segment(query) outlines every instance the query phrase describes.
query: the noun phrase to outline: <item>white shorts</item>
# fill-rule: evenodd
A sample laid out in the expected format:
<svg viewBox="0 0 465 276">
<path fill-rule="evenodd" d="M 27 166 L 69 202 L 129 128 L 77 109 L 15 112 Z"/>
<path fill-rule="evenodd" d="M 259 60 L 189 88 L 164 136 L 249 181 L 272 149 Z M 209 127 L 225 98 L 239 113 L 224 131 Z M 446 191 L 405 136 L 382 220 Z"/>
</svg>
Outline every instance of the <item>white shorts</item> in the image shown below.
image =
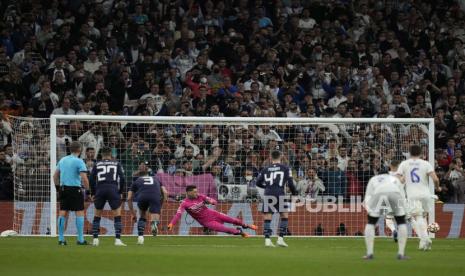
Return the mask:
<svg viewBox="0 0 465 276">
<path fill-rule="evenodd" d="M 425 196 L 410 198 L 407 199 L 407 210 L 409 217 L 417 216 L 421 216 L 426 214 L 430 212 L 434 202 L 434 199 L 430 196 Z"/>
<path fill-rule="evenodd" d="M 398 192 L 381 192 L 373 195 L 369 200 L 366 205 L 369 216 L 374 217 L 379 217 L 382 215 L 389 214 L 395 216 L 406 216 L 405 198 Z"/>
</svg>

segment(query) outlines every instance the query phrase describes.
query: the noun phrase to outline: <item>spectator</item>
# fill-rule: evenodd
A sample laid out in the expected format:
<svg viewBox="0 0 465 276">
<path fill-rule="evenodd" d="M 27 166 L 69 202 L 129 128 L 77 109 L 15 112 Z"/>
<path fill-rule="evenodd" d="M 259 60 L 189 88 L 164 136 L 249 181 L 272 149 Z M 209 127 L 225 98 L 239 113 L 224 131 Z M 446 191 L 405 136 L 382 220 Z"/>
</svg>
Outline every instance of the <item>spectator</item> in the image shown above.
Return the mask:
<svg viewBox="0 0 465 276">
<path fill-rule="evenodd" d="M 338 167 L 338 161 L 336 157 L 334 157 L 329 160 L 329 164 L 328 169 L 321 173 L 321 178 L 325 184 L 326 188 L 326 194 L 333 196 L 339 196 L 346 197 L 347 182 L 347 178 L 344 172 L 341 171 Z"/>
<path fill-rule="evenodd" d="M 75 115 L 75 111 L 71 108 L 70 109 L 71 104 L 70 100 L 68 98 L 64 98 L 62 102 L 62 106 L 59 108 L 55 108 L 52 113 L 52 114 L 61 115 Z"/>
<path fill-rule="evenodd" d="M 0 148 L 0 173 L 2 176 L 0 180 L 0 200 L 12 200 L 13 198 L 14 193 L 13 182 L 13 171 L 11 165 L 7 162 L 6 157 L 5 149 L 4 148 Z"/>
</svg>

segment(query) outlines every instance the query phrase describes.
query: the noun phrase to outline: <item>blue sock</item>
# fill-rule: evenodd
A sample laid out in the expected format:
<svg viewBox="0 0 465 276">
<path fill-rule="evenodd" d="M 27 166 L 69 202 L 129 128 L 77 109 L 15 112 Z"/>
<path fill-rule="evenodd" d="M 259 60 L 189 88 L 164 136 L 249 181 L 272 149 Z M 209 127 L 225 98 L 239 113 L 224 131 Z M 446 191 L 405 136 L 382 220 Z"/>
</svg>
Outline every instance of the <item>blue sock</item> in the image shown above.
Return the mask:
<svg viewBox="0 0 465 276">
<path fill-rule="evenodd" d="M 66 218 L 63 216 L 59 216 L 58 219 L 58 227 L 59 237 L 59 241 L 65 241 L 64 236 L 65 226 Z"/>
<path fill-rule="evenodd" d="M 92 230 L 93 236 L 93 238 L 98 238 L 100 227 L 100 225 L 101 217 L 97 217 L 95 216 L 93 220 Z"/>
<path fill-rule="evenodd" d="M 76 216 L 76 222 L 77 234 L 78 242 L 84 242 L 84 217 L 82 216 Z"/>
<path fill-rule="evenodd" d="M 271 234 L 272 234 L 271 225 L 271 220 L 264 220 L 264 234 L 265 238 L 270 238 Z"/>
<path fill-rule="evenodd" d="M 287 234 L 288 224 L 288 218 L 281 218 L 280 222 L 279 235 L 281 237 L 282 237 Z"/>
<path fill-rule="evenodd" d="M 140 218 L 137 225 L 138 231 L 138 236 L 143 236 L 144 234 L 145 227 L 146 223 L 146 219 L 144 218 Z"/>
<path fill-rule="evenodd" d="M 114 218 L 114 223 L 115 233 L 116 239 L 120 239 L 121 235 L 122 225 L 121 216 L 117 216 L 115 217 Z"/>
</svg>

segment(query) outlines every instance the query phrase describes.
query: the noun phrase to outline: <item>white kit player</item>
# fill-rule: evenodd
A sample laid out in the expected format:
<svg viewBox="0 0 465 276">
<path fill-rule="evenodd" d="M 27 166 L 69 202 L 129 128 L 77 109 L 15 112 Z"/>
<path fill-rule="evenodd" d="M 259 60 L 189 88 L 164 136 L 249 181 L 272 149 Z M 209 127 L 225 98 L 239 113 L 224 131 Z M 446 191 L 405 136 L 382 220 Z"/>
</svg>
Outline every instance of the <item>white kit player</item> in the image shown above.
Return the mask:
<svg viewBox="0 0 465 276">
<path fill-rule="evenodd" d="M 368 222 L 365 227 L 365 239 L 367 254 L 363 258 L 369 260 L 373 259 L 375 231 L 375 226 L 378 221 L 380 216 L 384 214 L 389 213 L 393 215 L 398 227 L 398 251 L 397 258 L 400 260 L 408 259 L 405 255 L 405 248 L 407 240 L 406 212 L 405 195 L 403 185 L 397 177 L 389 174 L 381 174 L 371 178 L 368 183 L 364 203 L 368 213 Z M 398 161 L 392 161 L 390 165 L 390 170 L 395 171 L 399 163 Z"/>
<path fill-rule="evenodd" d="M 399 166 L 397 174 L 406 185 L 406 190 L 408 209 L 408 213 L 410 217 L 412 226 L 420 239 L 419 248 L 421 250 L 430 250 L 432 242 L 428 235 L 426 218 L 425 217 L 429 212 L 433 206 L 435 196 L 431 192 L 429 186 L 429 176 L 433 180 L 436 190 L 439 190 L 439 180 L 432 165 L 428 162 L 420 158 L 421 154 L 421 147 L 418 145 L 412 145 L 410 148 L 410 158 L 402 162 Z"/>
</svg>

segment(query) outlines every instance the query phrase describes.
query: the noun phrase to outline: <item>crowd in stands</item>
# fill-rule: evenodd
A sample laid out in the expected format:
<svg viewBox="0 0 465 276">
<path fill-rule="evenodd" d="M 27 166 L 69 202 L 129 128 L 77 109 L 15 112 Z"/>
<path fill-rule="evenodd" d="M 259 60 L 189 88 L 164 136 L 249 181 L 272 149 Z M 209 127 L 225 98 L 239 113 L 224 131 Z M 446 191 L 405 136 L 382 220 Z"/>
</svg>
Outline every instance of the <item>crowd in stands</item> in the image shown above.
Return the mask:
<svg viewBox="0 0 465 276">
<path fill-rule="evenodd" d="M 16 124 L 13 116 L 47 118 L 52 114 L 117 115 L 174 116 L 251 117 L 413 118 L 435 117 L 435 166 L 442 179 L 441 201 L 465 203 L 465 176 L 462 149 L 465 144 L 465 16 L 463 1 L 443 0 L 327 0 L 204 0 L 49 0 L 8 0 L 0 2 L 0 147 L 0 198 L 12 198 L 13 175 L 47 174 L 48 127 L 33 120 Z M 302 195 L 313 197 L 322 194 L 349 196 L 362 195 L 368 179 L 375 174 L 386 170 L 390 160 L 407 157 L 408 146 L 413 143 L 422 144 L 427 157 L 428 131 L 421 125 L 387 127 L 380 124 L 350 124 L 333 127 L 305 126 L 272 126 L 176 125 L 93 123 L 70 121 L 59 124 L 57 132 L 58 157 L 67 154 L 67 143 L 79 139 L 85 146 L 83 157 L 90 167 L 104 144 L 113 147 L 113 156 L 123 162 L 128 180 L 136 175 L 141 166 L 149 166 L 153 171 L 179 175 L 212 173 L 218 183 L 248 184 L 268 160 L 269 150 L 279 147 L 285 154 L 287 163 L 293 168 L 297 186 Z M 28 193 L 28 183 L 21 183 L 20 193 Z M 10 133 L 20 130 L 14 139 Z M 11 144 L 18 145 L 15 154 Z"/>
</svg>

